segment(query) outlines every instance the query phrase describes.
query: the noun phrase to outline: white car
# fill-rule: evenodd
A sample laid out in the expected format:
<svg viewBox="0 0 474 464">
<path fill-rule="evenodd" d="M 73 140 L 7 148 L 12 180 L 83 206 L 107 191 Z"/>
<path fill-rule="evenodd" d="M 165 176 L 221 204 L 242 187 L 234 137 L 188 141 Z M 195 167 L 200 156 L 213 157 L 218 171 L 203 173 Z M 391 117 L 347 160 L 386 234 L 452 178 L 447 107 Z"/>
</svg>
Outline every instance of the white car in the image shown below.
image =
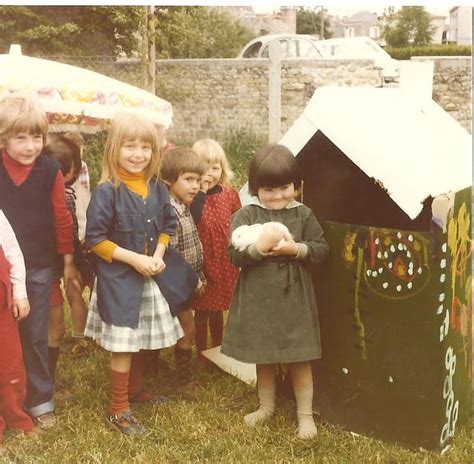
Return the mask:
<svg viewBox="0 0 474 464">
<path fill-rule="evenodd" d="M 323 40 L 317 42 L 318 48 L 324 58 L 331 57 L 342 59 L 373 59 L 376 67 L 380 68 L 383 77 L 386 82 L 398 80 L 399 74 L 399 65 L 398 61 L 394 59 L 381 47 L 371 38 L 363 36 L 364 37 L 339 38 Z"/>
<path fill-rule="evenodd" d="M 242 49 L 237 58 L 269 58 L 269 44 L 276 40 L 280 46 L 282 58 L 307 58 L 316 59 L 320 58 L 351 59 L 373 59 L 376 67 L 380 68 L 382 76 L 386 82 L 399 80 L 399 68 L 398 61 L 394 59 L 374 41 L 368 37 L 358 37 L 317 40 L 312 35 L 296 34 L 269 34 L 253 39 Z"/>
<path fill-rule="evenodd" d="M 269 44 L 276 40 L 280 46 L 280 51 L 283 58 L 321 58 L 323 57 L 316 44 L 318 42 L 312 35 L 296 34 L 271 34 L 258 37 L 248 42 L 236 58 L 269 58 Z"/>
</svg>

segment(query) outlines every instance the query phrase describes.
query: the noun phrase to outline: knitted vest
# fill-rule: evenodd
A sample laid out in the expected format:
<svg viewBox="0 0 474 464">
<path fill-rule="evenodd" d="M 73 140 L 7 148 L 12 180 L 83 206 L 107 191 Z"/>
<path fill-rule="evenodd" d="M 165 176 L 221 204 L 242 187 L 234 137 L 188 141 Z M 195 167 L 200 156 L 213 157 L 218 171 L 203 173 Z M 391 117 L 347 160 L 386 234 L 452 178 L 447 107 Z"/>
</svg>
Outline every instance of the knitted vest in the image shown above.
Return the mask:
<svg viewBox="0 0 474 464">
<path fill-rule="evenodd" d="M 0 153 L 0 207 L 11 224 L 24 256 L 26 268 L 40 268 L 52 265 L 53 258 L 55 254 L 55 235 L 53 210 L 51 196 L 58 170 L 57 162 L 43 156 L 38 157 L 30 174 L 24 182 L 18 186 L 13 183 L 4 166 L 1 151 Z"/>
</svg>

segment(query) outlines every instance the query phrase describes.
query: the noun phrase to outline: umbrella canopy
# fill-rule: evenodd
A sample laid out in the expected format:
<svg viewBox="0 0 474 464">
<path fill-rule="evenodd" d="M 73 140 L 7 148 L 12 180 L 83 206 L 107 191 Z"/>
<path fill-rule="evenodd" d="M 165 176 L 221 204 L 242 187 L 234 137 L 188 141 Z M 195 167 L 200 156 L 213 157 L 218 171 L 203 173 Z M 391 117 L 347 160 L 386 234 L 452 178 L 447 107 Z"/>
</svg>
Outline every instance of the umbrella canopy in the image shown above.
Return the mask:
<svg viewBox="0 0 474 464">
<path fill-rule="evenodd" d="M 148 117 L 156 124 L 169 128 L 172 121 L 172 107 L 170 103 L 144 90 L 95 72 L 78 67 L 53 61 L 24 56 L 19 45 L 12 45 L 9 54 L 0 55 L 0 97 L 13 92 L 29 92 L 37 97 L 47 114 L 53 131 L 74 130 L 84 132 L 95 132 L 103 129 L 107 122 L 123 111 L 136 112 Z"/>
</svg>

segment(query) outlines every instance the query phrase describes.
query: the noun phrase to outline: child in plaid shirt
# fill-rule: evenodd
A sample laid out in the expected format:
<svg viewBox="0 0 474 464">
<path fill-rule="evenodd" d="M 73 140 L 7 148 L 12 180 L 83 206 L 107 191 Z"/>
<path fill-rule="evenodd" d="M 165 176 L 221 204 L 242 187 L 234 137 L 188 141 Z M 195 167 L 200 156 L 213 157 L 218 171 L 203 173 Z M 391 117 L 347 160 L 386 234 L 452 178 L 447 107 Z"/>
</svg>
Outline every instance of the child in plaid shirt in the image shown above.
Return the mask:
<svg viewBox="0 0 474 464">
<path fill-rule="evenodd" d="M 163 156 L 161 175 L 169 190 L 171 203 L 175 210 L 177 221 L 176 235 L 170 241 L 194 270 L 199 277 L 197 291 L 201 293 L 206 283 L 203 271 L 203 251 L 196 226 L 190 211 L 189 205 L 199 191 L 201 177 L 206 169 L 206 165 L 192 149 L 183 147 L 175 147 L 165 152 Z M 195 327 L 192 309 L 190 308 L 181 312 L 178 317 L 185 335 L 177 341 L 175 348 L 175 360 L 179 384 L 177 390 L 184 395 L 191 398 L 196 398 L 199 393 L 200 387 L 193 378 L 191 361 L 192 357 L 192 347 L 194 343 Z"/>
</svg>

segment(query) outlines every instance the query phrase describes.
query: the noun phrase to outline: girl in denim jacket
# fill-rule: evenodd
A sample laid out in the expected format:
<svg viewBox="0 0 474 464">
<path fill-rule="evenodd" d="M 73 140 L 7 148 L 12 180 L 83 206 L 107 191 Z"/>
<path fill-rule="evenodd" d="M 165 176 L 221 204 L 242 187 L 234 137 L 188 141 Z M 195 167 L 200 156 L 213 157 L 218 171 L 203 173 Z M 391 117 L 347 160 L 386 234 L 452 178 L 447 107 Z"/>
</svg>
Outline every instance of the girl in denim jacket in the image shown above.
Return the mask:
<svg viewBox="0 0 474 464">
<path fill-rule="evenodd" d="M 165 402 L 166 398 L 153 395 L 141 389 L 145 362 L 143 350 L 154 350 L 174 345 L 184 334 L 178 320 L 172 316 L 167 302 L 155 281 L 155 277 L 166 269 L 163 259 L 171 235 L 174 235 L 176 220 L 166 186 L 155 179 L 159 173 L 160 157 L 156 130 L 151 121 L 137 115 L 124 114 L 114 120 L 106 143 L 102 166 L 102 179 L 92 195 L 87 212 L 86 244 L 96 256 L 97 275 L 92 294 L 85 335 L 94 339 L 105 349 L 111 352 L 110 376 L 111 398 L 108 414 L 109 425 L 125 434 L 134 436 L 145 434 L 146 430 L 135 417 L 130 408 L 129 402 Z"/>
</svg>

